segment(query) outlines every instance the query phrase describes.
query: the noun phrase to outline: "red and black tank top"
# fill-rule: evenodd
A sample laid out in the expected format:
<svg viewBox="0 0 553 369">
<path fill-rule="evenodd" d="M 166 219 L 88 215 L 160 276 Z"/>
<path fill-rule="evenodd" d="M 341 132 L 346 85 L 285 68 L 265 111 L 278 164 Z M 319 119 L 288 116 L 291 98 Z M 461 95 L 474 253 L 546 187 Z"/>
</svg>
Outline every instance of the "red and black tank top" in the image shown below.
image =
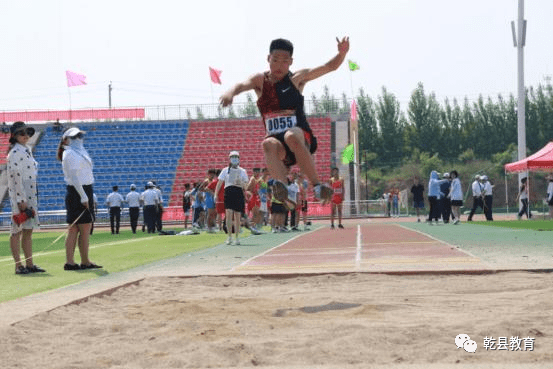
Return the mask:
<svg viewBox="0 0 553 369">
<path fill-rule="evenodd" d="M 257 105 L 262 116 L 263 123 L 266 130 L 267 136 L 277 135 L 287 130 L 296 126 L 311 134 L 311 129 L 307 121 L 304 110 L 304 97 L 292 82 L 290 78 L 291 72 L 280 81 L 276 83 L 271 82 L 269 78 L 269 72 L 265 72 L 264 76 L 262 93 L 257 101 Z"/>
</svg>

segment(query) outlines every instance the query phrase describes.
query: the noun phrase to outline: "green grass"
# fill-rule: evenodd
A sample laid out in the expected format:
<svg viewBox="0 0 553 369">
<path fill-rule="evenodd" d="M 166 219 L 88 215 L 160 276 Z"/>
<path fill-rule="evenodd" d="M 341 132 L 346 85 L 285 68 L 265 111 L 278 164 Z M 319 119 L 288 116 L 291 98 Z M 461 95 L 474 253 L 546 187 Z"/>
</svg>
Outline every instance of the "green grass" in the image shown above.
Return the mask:
<svg viewBox="0 0 553 369">
<path fill-rule="evenodd" d="M 553 231 L 553 221 L 549 220 L 510 220 L 508 221 L 498 221 L 488 222 L 484 221 L 478 222 L 472 222 L 475 224 L 490 226 L 499 227 L 518 229 L 525 229 L 537 231 Z"/>
<path fill-rule="evenodd" d="M 224 242 L 226 234 L 205 234 L 190 236 L 159 236 L 140 232 L 134 234 L 129 230 L 122 231 L 120 235 L 115 236 L 105 230 L 95 230 L 90 241 L 90 259 L 97 264 L 104 265 L 103 269 L 76 271 L 64 271 L 65 255 L 64 236 L 54 244 L 50 245 L 63 231 L 43 232 L 34 232 L 33 237 L 33 262 L 48 272 L 25 275 L 14 275 L 15 268 L 9 245 L 9 234 L 0 234 L 0 298 L 0 302 L 11 300 L 24 296 L 57 288 L 100 277 L 105 275 L 130 269 L 135 267 L 182 254 L 211 247 Z M 80 261 L 79 253 L 77 248 L 75 260 Z"/>
</svg>

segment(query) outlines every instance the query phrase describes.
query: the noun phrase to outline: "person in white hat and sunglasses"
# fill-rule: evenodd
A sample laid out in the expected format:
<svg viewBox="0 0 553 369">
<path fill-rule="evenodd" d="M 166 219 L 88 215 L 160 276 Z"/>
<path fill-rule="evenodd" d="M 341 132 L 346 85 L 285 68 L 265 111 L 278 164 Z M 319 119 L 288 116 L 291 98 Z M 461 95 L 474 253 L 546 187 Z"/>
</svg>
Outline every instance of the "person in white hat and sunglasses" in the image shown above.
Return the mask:
<svg viewBox="0 0 553 369">
<path fill-rule="evenodd" d="M 61 161 L 65 180 L 67 187 L 65 202 L 67 214 L 66 221 L 70 225 L 65 243 L 66 251 L 66 263 L 63 270 L 73 270 L 103 268 L 89 260 L 89 238 L 94 220 L 94 211 L 93 188 L 94 179 L 93 174 L 93 162 L 84 146 L 84 138 L 85 132 L 75 126 L 66 130 L 63 134 L 57 152 L 57 159 Z M 75 262 L 74 255 L 77 241 L 81 259 L 80 265 Z"/>
<path fill-rule="evenodd" d="M 228 233 L 227 246 L 232 243 L 232 232 L 234 229 L 235 237 L 235 245 L 240 245 L 239 236 L 240 228 L 241 214 L 245 212 L 245 197 L 244 192 L 249 180 L 246 170 L 240 167 L 240 156 L 238 151 L 231 151 L 229 154 L 229 165 L 222 170 L 218 178 L 219 180 L 215 192 L 215 197 L 219 193 L 224 181 L 224 191 L 225 217 Z"/>
</svg>

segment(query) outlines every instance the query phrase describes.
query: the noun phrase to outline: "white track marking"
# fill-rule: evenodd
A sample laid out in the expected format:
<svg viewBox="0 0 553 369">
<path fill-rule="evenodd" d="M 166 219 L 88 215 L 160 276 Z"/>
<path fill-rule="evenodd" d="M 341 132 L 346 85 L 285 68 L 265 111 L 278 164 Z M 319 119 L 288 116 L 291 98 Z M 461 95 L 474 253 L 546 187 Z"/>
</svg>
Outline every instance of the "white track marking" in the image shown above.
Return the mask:
<svg viewBox="0 0 553 369">
<path fill-rule="evenodd" d="M 357 246 L 356 251 L 355 266 L 356 270 L 359 270 L 361 266 L 362 247 L 361 236 L 361 227 L 358 223 L 357 228 Z"/>
</svg>

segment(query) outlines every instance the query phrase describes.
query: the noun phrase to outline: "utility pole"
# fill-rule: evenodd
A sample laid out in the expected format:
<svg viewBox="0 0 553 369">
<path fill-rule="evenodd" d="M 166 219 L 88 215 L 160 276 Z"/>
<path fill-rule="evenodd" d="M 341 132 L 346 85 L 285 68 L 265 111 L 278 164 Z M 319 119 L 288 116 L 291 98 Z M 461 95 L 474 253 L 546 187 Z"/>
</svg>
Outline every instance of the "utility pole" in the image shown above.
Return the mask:
<svg viewBox="0 0 553 369">
<path fill-rule="evenodd" d="M 526 158 L 526 136 L 525 113 L 525 100 L 526 96 L 524 80 L 524 49 L 526 37 L 526 27 L 527 23 L 524 17 L 524 0 L 518 0 L 518 17 L 516 31 L 514 21 L 511 22 L 514 46 L 517 48 L 517 63 L 518 85 L 517 123 L 518 137 L 518 160 L 522 160 Z M 519 189 L 520 187 L 522 178 L 527 177 L 527 172 L 521 172 L 518 177 L 519 181 Z"/>
<path fill-rule="evenodd" d="M 112 107 L 112 94 L 111 96 L 112 88 L 112 82 L 111 80 L 108 87 L 109 101 L 109 109 L 113 108 Z"/>
</svg>

